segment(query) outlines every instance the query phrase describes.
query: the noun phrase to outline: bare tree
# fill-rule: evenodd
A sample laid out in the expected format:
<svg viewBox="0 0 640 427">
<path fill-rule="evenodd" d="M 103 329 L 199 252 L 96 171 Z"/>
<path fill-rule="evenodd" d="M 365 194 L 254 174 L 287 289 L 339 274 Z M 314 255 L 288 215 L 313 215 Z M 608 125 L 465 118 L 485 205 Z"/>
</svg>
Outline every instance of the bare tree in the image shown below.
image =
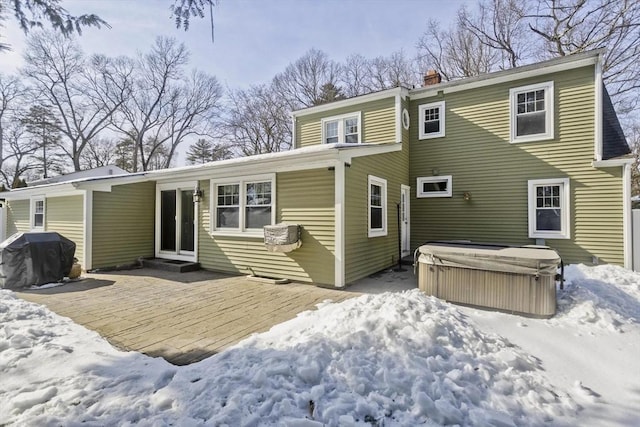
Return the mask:
<svg viewBox="0 0 640 427">
<path fill-rule="evenodd" d="M 272 87 L 267 85 L 255 85 L 246 90 L 229 91 L 229 105 L 225 123 L 227 137 L 230 141 L 233 149 L 242 155 L 251 155 L 288 150 L 291 146 L 291 120 L 289 114 L 289 107 L 286 103 Z"/>
<path fill-rule="evenodd" d="M 111 165 L 116 161 L 116 143 L 113 139 L 102 137 L 98 137 L 88 142 L 85 150 L 81 153 L 81 164 L 83 169 L 91 169 L 99 167 Z"/>
<path fill-rule="evenodd" d="M 0 170 L 4 169 L 5 153 L 4 147 L 8 142 L 8 137 L 7 130 L 11 123 L 17 120 L 19 109 L 23 106 L 25 98 L 26 91 L 19 79 L 15 76 L 8 76 L 0 73 Z"/>
<path fill-rule="evenodd" d="M 88 62 L 76 42 L 55 33 L 41 32 L 32 34 L 28 39 L 23 72 L 34 89 L 34 96 L 40 101 L 51 105 L 61 123 L 60 130 L 68 141 L 62 147 L 72 162 L 74 170 L 81 170 L 80 157 L 88 142 L 95 137 L 109 125 L 112 115 L 129 96 L 129 84 L 127 80 L 131 74 L 126 70 L 126 60 L 111 60 L 102 56 L 94 56 Z"/>
<path fill-rule="evenodd" d="M 148 170 L 153 165 L 165 168 L 172 162 L 179 144 L 189 135 L 207 135 L 218 112 L 222 89 L 216 78 L 201 72 L 194 71 L 187 77 L 184 70 L 189 61 L 189 54 L 185 46 L 174 39 L 159 37 L 149 53 L 139 56 L 136 65 L 132 96 L 122 105 L 113 122 L 118 130 L 135 142 L 134 170 Z M 165 157 L 155 156 L 156 151 L 166 153 Z M 160 157 L 165 159 L 164 165 L 159 161 Z"/>
<path fill-rule="evenodd" d="M 499 58 L 496 52 L 484 44 L 470 31 L 465 27 L 459 24 L 452 26 L 445 30 L 441 29 L 438 22 L 434 20 L 430 20 L 424 33 L 417 43 L 419 68 L 424 72 L 429 69 L 437 69 L 444 80 L 452 80 L 460 78 L 469 77 L 489 72 L 497 68 Z"/>
<path fill-rule="evenodd" d="M 525 35 L 528 30 L 524 17 L 524 5 L 523 0 L 482 0 L 478 3 L 476 13 L 472 12 L 463 6 L 458 13 L 458 23 L 461 27 L 474 35 L 481 44 L 500 54 L 501 58 L 500 68 L 505 69 L 519 66 L 523 59 L 529 57 L 530 42 Z"/>
<path fill-rule="evenodd" d="M 3 163 L 0 171 L 6 188 L 15 188 L 21 185 L 21 177 L 27 173 L 35 169 L 36 165 L 32 156 L 38 148 L 30 139 L 25 137 L 25 126 L 18 120 L 9 123 L 5 130 L 3 145 L 4 147 Z"/>
<path fill-rule="evenodd" d="M 330 83 L 337 87 L 339 78 L 340 70 L 339 64 L 329 58 L 326 53 L 316 49 L 311 49 L 300 58 L 286 67 L 284 71 L 275 76 L 273 83 L 274 89 L 287 100 L 291 109 L 295 109 L 317 105 L 322 101 L 322 89 L 325 85 Z"/>
<path fill-rule="evenodd" d="M 25 131 L 33 146 L 37 148 L 34 158 L 38 165 L 38 169 L 42 171 L 42 178 L 48 178 L 50 170 L 59 173 L 63 173 L 64 169 L 60 149 L 61 135 L 60 128 L 60 124 L 57 119 L 50 111 L 50 105 L 30 105 L 29 110 L 24 114 L 20 120 L 25 127 Z"/>
<path fill-rule="evenodd" d="M 361 95 L 372 91 L 370 84 L 371 78 L 370 61 L 360 54 L 352 54 L 346 58 L 345 63 L 341 66 L 340 81 L 345 96 L 350 97 Z"/>
<path fill-rule="evenodd" d="M 638 106 L 638 92 L 640 86 L 640 3 L 636 0 L 539 0 L 536 9 L 527 14 L 530 30 L 544 42 L 544 54 L 549 57 L 563 56 L 584 51 L 605 47 L 606 51 L 603 60 L 604 79 L 611 95 L 622 110 L 629 111 Z"/>
</svg>

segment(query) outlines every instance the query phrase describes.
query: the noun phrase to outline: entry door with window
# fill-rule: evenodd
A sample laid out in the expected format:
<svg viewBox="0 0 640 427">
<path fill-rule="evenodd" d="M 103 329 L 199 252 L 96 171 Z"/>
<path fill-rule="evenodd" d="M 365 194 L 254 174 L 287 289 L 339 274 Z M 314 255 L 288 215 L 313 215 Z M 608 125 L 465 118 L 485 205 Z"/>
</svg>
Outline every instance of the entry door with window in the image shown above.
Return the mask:
<svg viewBox="0 0 640 427">
<path fill-rule="evenodd" d="M 197 214 L 195 203 L 192 199 L 196 183 L 182 183 L 180 184 L 163 184 L 158 186 L 158 197 L 156 215 L 156 257 L 191 261 L 196 261 Z"/>
<path fill-rule="evenodd" d="M 410 187 L 403 185 L 401 187 L 400 219 L 401 233 L 401 248 L 403 257 L 411 253 L 410 248 L 410 213 Z"/>
</svg>

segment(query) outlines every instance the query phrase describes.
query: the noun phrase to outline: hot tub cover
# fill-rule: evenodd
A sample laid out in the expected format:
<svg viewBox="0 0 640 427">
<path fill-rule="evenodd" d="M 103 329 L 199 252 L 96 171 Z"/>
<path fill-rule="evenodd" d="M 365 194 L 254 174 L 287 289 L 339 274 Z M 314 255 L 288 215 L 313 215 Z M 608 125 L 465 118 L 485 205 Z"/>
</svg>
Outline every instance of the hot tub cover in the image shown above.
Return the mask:
<svg viewBox="0 0 640 427">
<path fill-rule="evenodd" d="M 76 246 L 74 242 L 55 232 L 31 232 L 29 233 L 16 233 L 0 244 L 0 288 L 16 289 L 27 286 L 44 284 L 59 281 L 69 274 L 73 263 Z"/>
<path fill-rule="evenodd" d="M 545 246 L 508 247 L 477 244 L 461 244 L 443 242 L 423 245 L 416 250 L 419 254 L 418 261 L 429 264 L 511 273 L 535 275 L 555 275 L 561 259 L 556 251 Z"/>
</svg>

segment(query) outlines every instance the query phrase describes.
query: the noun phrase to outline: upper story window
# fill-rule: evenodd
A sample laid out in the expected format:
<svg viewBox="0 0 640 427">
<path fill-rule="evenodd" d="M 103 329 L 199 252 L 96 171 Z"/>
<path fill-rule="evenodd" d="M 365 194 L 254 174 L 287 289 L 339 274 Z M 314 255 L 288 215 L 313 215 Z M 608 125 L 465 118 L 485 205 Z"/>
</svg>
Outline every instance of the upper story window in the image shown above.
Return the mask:
<svg viewBox="0 0 640 427">
<path fill-rule="evenodd" d="M 372 237 L 387 236 L 387 211 L 386 207 L 387 203 L 387 180 L 373 176 L 368 176 L 368 237 Z"/>
<path fill-rule="evenodd" d="M 554 138 L 554 114 L 553 110 L 554 106 L 554 85 L 552 81 L 518 88 L 510 88 L 511 120 L 511 142 L 515 143 L 519 142 L 536 141 L 550 139 Z"/>
<path fill-rule="evenodd" d="M 44 197 L 31 198 L 31 229 L 36 230 L 44 230 L 45 224 L 45 201 Z"/>
<path fill-rule="evenodd" d="M 419 139 L 424 139 L 440 137 L 445 137 L 445 101 L 440 102 L 425 104 L 419 106 Z"/>
<path fill-rule="evenodd" d="M 570 238 L 570 213 L 569 178 L 555 179 L 531 180 L 528 183 L 528 197 L 529 213 L 528 217 L 529 229 L 529 237 L 532 238 L 566 239 Z"/>
<path fill-rule="evenodd" d="M 251 233 L 258 235 L 262 233 L 262 228 L 266 225 L 271 225 L 275 223 L 275 179 L 274 175 L 247 177 L 224 180 L 212 181 L 211 232 L 222 234 Z"/>
<path fill-rule="evenodd" d="M 357 112 L 322 119 L 322 139 L 323 143 L 331 144 L 332 143 L 361 143 L 361 113 Z"/>
</svg>

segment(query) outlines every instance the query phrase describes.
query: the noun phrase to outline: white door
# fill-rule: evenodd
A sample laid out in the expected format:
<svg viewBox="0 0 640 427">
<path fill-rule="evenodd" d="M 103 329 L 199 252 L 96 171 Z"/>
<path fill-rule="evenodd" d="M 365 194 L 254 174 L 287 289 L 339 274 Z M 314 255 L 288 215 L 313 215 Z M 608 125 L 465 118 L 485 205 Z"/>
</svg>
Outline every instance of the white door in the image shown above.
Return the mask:
<svg viewBox="0 0 640 427">
<path fill-rule="evenodd" d="M 411 253 L 410 248 L 410 187 L 403 185 L 401 187 L 400 219 L 401 225 L 401 248 L 403 257 Z"/>
</svg>

